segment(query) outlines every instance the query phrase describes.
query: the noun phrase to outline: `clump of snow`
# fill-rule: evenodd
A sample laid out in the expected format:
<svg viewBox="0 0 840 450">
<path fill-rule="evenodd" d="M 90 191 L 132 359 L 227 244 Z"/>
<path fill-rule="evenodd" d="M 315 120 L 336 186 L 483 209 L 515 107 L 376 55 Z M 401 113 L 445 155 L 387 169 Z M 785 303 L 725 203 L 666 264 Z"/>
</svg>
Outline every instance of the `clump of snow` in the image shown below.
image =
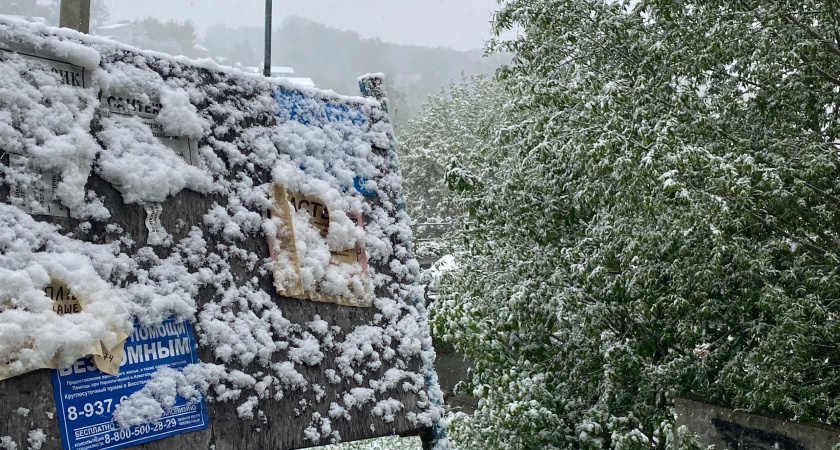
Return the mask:
<svg viewBox="0 0 840 450">
<path fill-rule="evenodd" d="M 121 428 L 125 428 L 158 420 L 167 412 L 175 406 L 176 396 L 180 396 L 190 404 L 198 403 L 202 398 L 203 393 L 207 390 L 211 382 L 208 378 L 208 374 L 218 375 L 218 370 L 203 370 L 203 365 L 190 365 L 180 371 L 165 367 L 159 368 L 141 390 L 135 393 L 115 407 L 113 417 L 115 421 Z"/>
<path fill-rule="evenodd" d="M 30 410 L 26 408 L 22 407 L 20 407 L 16 410 L 16 414 L 17 414 L 20 416 L 25 417 L 29 414 Z"/>
<path fill-rule="evenodd" d="M 368 73 L 361 75 L 357 77 L 357 81 L 363 81 L 369 79 L 381 79 L 385 78 L 385 74 L 381 72 L 377 72 L 375 73 Z"/>
<path fill-rule="evenodd" d="M 0 449 L 13 450 L 17 450 L 17 445 L 10 436 L 0 436 Z"/>
<path fill-rule="evenodd" d="M 343 210 L 331 211 L 329 228 L 326 239 L 328 245 L 331 250 L 343 250 L 354 247 L 358 244 L 363 244 L 365 237 L 364 230 L 356 225 L 353 221 L 349 219 Z"/>
<path fill-rule="evenodd" d="M 318 339 L 308 332 L 304 332 L 300 338 L 292 338 L 292 344 L 288 351 L 288 356 L 292 361 L 312 366 L 319 364 L 323 359 L 324 355 L 321 351 Z"/>
<path fill-rule="evenodd" d="M 32 220 L 30 216 L 11 206 L 0 204 L 0 307 L 0 370 L 7 368 L 8 372 L 1 375 L 12 376 L 55 364 L 67 366 L 101 343 L 111 349 L 118 343 L 118 333 L 130 330 L 129 317 L 121 297 L 105 280 L 111 278 L 121 278 L 132 265 L 128 258 L 113 255 L 113 246 L 89 244 L 60 235 L 56 226 Z M 79 314 L 58 315 L 52 308 L 52 302 L 44 293 L 44 289 L 53 280 L 59 280 L 68 286 L 81 301 L 83 309 Z"/>
<path fill-rule="evenodd" d="M 404 406 L 399 400 L 391 398 L 387 398 L 380 401 L 373 407 L 372 412 L 377 416 L 381 417 L 386 423 L 390 423 L 394 421 L 398 413 L 402 410 Z"/>
<path fill-rule="evenodd" d="M 39 428 L 34 430 L 30 430 L 28 434 L 27 442 L 29 445 L 29 449 L 34 450 L 40 450 L 47 440 L 47 436 L 42 429 Z"/>
<path fill-rule="evenodd" d="M 168 89 L 161 92 L 160 100 L 162 105 L 160 112 L 157 117 L 158 123 L 162 125 L 166 131 L 174 135 L 182 135 L 194 138 L 201 138 L 210 127 L 209 122 L 198 115 L 195 106 L 190 103 L 189 95 L 184 90 L 172 90 Z"/>
<path fill-rule="evenodd" d="M 327 439 L 333 442 L 335 442 L 340 439 L 340 435 L 332 429 L 332 423 L 330 419 L 321 415 L 320 413 L 316 412 L 311 415 L 310 425 L 304 429 L 304 434 L 305 438 L 315 444 L 319 443 L 323 439 Z"/>
<path fill-rule="evenodd" d="M 242 419 L 249 420 L 254 418 L 254 414 L 253 410 L 258 404 L 259 399 L 255 396 L 250 396 L 245 402 L 239 405 L 236 409 L 238 416 Z"/>
<path fill-rule="evenodd" d="M 344 404 L 349 408 L 355 407 L 360 409 L 367 403 L 375 400 L 375 391 L 372 389 L 360 387 L 355 387 L 350 390 L 350 392 L 346 393 L 343 398 Z"/>
<path fill-rule="evenodd" d="M 102 152 L 98 162 L 98 174 L 111 183 L 122 193 L 126 203 L 159 203 L 186 188 L 199 192 L 209 192 L 213 180 L 208 173 L 187 163 L 171 149 L 163 144 L 139 117 L 114 114 L 110 117 L 103 117 L 100 121 L 102 129 L 97 135 L 107 149 Z"/>
</svg>

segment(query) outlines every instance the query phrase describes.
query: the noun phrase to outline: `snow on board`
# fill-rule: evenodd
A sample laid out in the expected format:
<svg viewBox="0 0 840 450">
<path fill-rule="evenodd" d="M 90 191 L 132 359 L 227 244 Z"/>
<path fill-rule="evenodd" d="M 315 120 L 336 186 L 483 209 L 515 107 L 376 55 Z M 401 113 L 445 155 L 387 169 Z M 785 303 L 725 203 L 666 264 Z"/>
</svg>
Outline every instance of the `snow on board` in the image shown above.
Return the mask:
<svg viewBox="0 0 840 450">
<path fill-rule="evenodd" d="M 121 429 L 160 422 L 174 407 L 175 395 L 196 390 L 207 399 L 208 428 L 142 446 L 241 448 L 293 448 L 416 431 L 434 425 L 439 418 L 438 391 L 431 362 L 433 358 L 421 293 L 413 284 L 419 266 L 409 253 L 410 230 L 401 203 L 400 177 L 393 167 L 393 134 L 386 114 L 376 100 L 340 96 L 218 66 L 131 48 L 105 39 L 3 18 L 0 24 L 0 217 L 0 361 L 12 377 L 0 382 L 0 417 L 12 417 L 0 425 L 0 434 L 23 442 L 33 426 L 59 437 L 61 427 L 46 414 L 15 426 L 14 408 L 41 404 L 49 386 L 39 362 L 50 361 L 67 370 L 94 347 L 113 348 L 137 327 L 158 327 L 171 317 L 193 323 L 199 360 L 174 370 L 162 367 L 133 395 L 113 407 L 112 422 Z M 56 280 L 86 301 L 82 308 L 59 316 L 43 288 Z M 288 221 L 275 214 L 286 207 Z M 291 272 L 294 284 L 283 284 Z"/>
</svg>

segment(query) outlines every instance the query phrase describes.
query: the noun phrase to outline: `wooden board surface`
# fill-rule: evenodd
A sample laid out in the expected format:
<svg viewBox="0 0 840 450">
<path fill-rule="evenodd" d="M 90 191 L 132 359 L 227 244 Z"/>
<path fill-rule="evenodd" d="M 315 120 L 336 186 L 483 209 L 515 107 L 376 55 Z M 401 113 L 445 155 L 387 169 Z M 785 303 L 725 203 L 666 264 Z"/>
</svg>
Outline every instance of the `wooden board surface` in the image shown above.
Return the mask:
<svg viewBox="0 0 840 450">
<path fill-rule="evenodd" d="M 383 379 L 389 369 L 398 368 L 405 373 L 416 374 L 424 384 L 423 359 L 419 350 L 402 358 L 399 335 L 389 340 L 388 346 L 396 356 L 379 359 L 379 366 L 366 359 L 353 366 L 358 379 L 343 376 L 338 384 L 326 372 L 340 356 L 342 340 L 360 327 L 379 326 L 392 329 L 397 321 L 416 313 L 410 298 L 399 298 L 400 314 L 386 318 L 378 307 L 358 308 L 281 297 L 275 294 L 271 272 L 260 274 L 234 252 L 218 250 L 231 244 L 209 230 L 204 217 L 214 205 L 226 206 L 230 199 L 225 193 L 203 194 L 185 188 L 162 203 L 161 225 L 171 234 L 176 245 L 195 227 L 202 230 L 208 252 L 224 255 L 235 284 L 239 285 L 257 277 L 259 286 L 292 324 L 289 334 L 274 336 L 278 341 L 298 338 L 308 323 L 318 316 L 334 328 L 335 345 L 320 345 L 324 355 L 322 364 L 296 364 L 294 369 L 307 380 L 308 389 L 271 386 L 271 394 L 282 391 L 283 398 L 278 401 L 270 397 L 259 401 L 254 419 L 241 419 L 235 410 L 252 392 L 245 389 L 238 401 L 208 403 L 209 429 L 144 444 L 137 448 L 279 449 L 308 447 L 316 444 L 302 433 L 307 427 L 319 425 L 313 413 L 329 418 L 331 402 L 341 403 L 354 387 L 371 387 L 371 381 Z M 416 376 L 413 388 L 407 389 L 399 383 L 375 392 L 375 398 L 359 407 L 347 407 L 349 418 L 333 417 L 330 424 L 344 442 L 392 434 L 412 434 L 427 426 L 411 418 L 433 411 L 425 384 L 418 389 Z M 10 436 L 21 448 L 25 448 L 28 432 L 41 428 L 49 437 L 43 449 L 61 448 L 53 390 L 48 370 L 40 370 L 0 382 L 0 436 Z M 36 220 L 50 222 L 60 226 L 63 234 L 88 242 L 102 244 L 129 237 L 136 245 L 122 245 L 122 251 L 132 256 L 144 247 L 148 235 L 144 206 L 125 203 L 122 194 L 93 170 L 84 189 L 94 192 L 111 214 L 111 219 L 102 222 L 47 216 L 34 216 Z M 165 79 L 218 87 L 216 94 L 195 107 L 218 125 L 229 122 L 234 115 L 240 126 L 268 126 L 274 118 L 264 115 L 241 115 L 242 111 L 208 110 L 213 107 L 247 101 L 258 93 L 242 91 L 236 83 L 236 74 L 223 73 L 170 61 L 157 62 L 145 54 L 143 59 Z M 224 362 L 215 356 L 212 347 L 202 340 L 201 322 L 197 326 L 198 355 L 203 362 L 225 364 L 227 368 L 258 376 L 271 372 L 265 364 L 253 363 L 247 366 Z M 376 297 L 394 298 L 394 286 L 411 283 L 410 277 L 390 275 L 390 266 L 402 254 L 372 264 L 373 272 L 389 276 L 392 282 L 380 283 Z M 269 258 L 266 236 L 258 229 L 234 245 L 249 257 Z M 389 210 L 395 218 L 394 201 L 401 194 L 386 185 L 377 196 L 365 199 L 372 211 Z M 131 63 L 137 55 L 130 50 L 103 52 L 102 66 Z M 404 407 L 392 418 L 373 410 L 378 401 L 397 398 Z M 219 300 L 221 294 L 209 285 L 201 288 L 196 299 L 198 309 Z M 259 169 L 246 175 L 256 184 L 266 183 L 270 178 L 270 168 Z M 218 157 L 227 163 L 233 177 L 240 176 L 239 167 L 215 147 Z M 159 258 L 164 258 L 176 251 L 175 246 L 151 247 Z M 0 178 L 0 202 L 9 202 L 9 186 Z M 217 132 L 213 139 L 234 143 L 238 136 L 233 132 L 221 136 Z M 279 350 L 271 355 L 272 362 L 288 361 L 287 351 Z M 406 244 L 395 234 L 387 238 L 397 247 Z M 387 156 L 379 163 L 384 174 L 390 170 Z M 385 157 L 390 149 L 373 147 L 375 154 Z M 0 163 L 9 164 L 8 155 L 1 153 Z M 95 118 L 90 128 L 95 136 L 98 122 Z M 206 138 L 201 140 L 201 146 L 213 147 Z M 18 414 L 19 408 L 29 409 L 28 415 Z M 229 310 L 235 314 L 240 306 L 233 305 Z M 264 216 L 267 211 L 251 209 Z M 276 89 L 267 83 L 262 89 Z M 319 444 L 329 443 L 325 437 Z M 245 154 L 248 148 L 238 148 Z"/>
</svg>

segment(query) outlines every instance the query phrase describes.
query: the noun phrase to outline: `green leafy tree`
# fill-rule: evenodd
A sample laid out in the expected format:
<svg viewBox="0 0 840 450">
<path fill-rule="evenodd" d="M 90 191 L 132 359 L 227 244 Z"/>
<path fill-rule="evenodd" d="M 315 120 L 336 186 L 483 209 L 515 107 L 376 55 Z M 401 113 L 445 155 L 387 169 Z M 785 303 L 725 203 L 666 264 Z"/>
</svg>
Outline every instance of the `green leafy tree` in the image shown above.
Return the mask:
<svg viewBox="0 0 840 450">
<path fill-rule="evenodd" d="M 510 0 L 495 15 L 493 50 L 513 53 L 513 62 L 500 70 L 498 77 L 513 98 L 505 121 L 491 138 L 482 163 L 449 167 L 447 196 L 470 212 L 471 220 L 452 233 L 458 265 L 444 280 L 433 308 L 436 337 L 450 341 L 476 363 L 467 389 L 481 400 L 474 417 L 456 421 L 454 438 L 465 448 L 664 448 L 670 442 L 695 442 L 683 432 L 674 433 L 671 398 L 688 395 L 759 413 L 833 424 L 840 422 L 840 273 L 840 163 L 837 97 L 840 90 L 840 9 L 835 1 Z M 498 38 L 511 29 L 521 30 L 513 40 Z"/>
<path fill-rule="evenodd" d="M 198 56 L 195 47 L 197 40 L 196 30 L 192 21 L 188 19 L 184 21 L 172 20 L 164 22 L 152 17 L 148 17 L 134 22 L 136 26 L 144 30 L 148 34 L 149 42 L 144 46 L 150 49 L 164 52 L 172 54 L 181 54 L 190 57 Z"/>
<path fill-rule="evenodd" d="M 484 170 L 494 165 L 488 156 L 498 151 L 491 137 L 492 132 L 505 122 L 507 117 L 504 107 L 508 97 L 501 84 L 484 74 L 467 77 L 463 73 L 460 83 L 452 82 L 422 106 L 424 113 L 411 118 L 400 140 L 402 145 L 401 168 L 405 179 L 406 207 L 416 226 L 415 238 L 419 239 L 417 250 L 419 254 L 438 254 L 445 249 L 440 240 L 451 225 L 436 225 L 469 222 L 469 212 L 465 204 L 449 194 L 450 190 L 464 189 L 463 181 L 469 177 L 468 172 Z"/>
<path fill-rule="evenodd" d="M 98 27 L 106 25 L 111 16 L 106 0 L 91 0 L 90 9 L 90 29 L 93 30 Z"/>
</svg>

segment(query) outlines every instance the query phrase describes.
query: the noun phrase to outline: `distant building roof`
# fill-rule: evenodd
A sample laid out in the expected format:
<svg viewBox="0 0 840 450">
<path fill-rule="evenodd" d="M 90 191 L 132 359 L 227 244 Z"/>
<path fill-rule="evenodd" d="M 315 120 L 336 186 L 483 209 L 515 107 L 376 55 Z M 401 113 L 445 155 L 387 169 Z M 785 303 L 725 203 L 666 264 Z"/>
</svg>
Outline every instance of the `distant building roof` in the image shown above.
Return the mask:
<svg viewBox="0 0 840 450">
<path fill-rule="evenodd" d="M 113 33 L 115 31 L 129 29 L 133 29 L 141 32 L 146 35 L 146 31 L 139 27 L 133 24 L 129 23 L 117 23 L 113 24 L 101 26 L 94 29 L 94 34 L 99 35 L 104 35 Z"/>
<path fill-rule="evenodd" d="M 271 66 L 271 73 L 272 75 L 277 74 L 294 74 L 295 72 L 293 68 L 292 67 L 282 66 Z"/>
<path fill-rule="evenodd" d="M 293 67 L 283 66 L 271 66 L 271 76 L 274 77 L 294 74 L 295 72 Z M 252 67 L 245 67 L 244 70 L 248 72 L 257 73 L 263 73 L 263 67 Z"/>
<path fill-rule="evenodd" d="M 19 20 L 23 20 L 37 23 L 48 24 L 46 18 L 39 16 L 28 16 L 20 15 L 4 14 L 0 14 L 0 18 L 7 18 Z"/>
<path fill-rule="evenodd" d="M 287 75 L 293 75 L 295 72 L 293 67 L 283 66 L 271 66 L 271 78 L 281 78 L 301 86 L 310 87 L 315 87 L 315 83 L 311 78 L 305 77 L 291 77 Z M 255 67 L 251 66 L 249 67 L 242 67 L 242 70 L 252 73 L 262 73 L 262 67 Z"/>
<path fill-rule="evenodd" d="M 301 86 L 310 87 L 315 87 L 315 83 L 311 78 L 303 77 L 279 77 Z"/>
</svg>

